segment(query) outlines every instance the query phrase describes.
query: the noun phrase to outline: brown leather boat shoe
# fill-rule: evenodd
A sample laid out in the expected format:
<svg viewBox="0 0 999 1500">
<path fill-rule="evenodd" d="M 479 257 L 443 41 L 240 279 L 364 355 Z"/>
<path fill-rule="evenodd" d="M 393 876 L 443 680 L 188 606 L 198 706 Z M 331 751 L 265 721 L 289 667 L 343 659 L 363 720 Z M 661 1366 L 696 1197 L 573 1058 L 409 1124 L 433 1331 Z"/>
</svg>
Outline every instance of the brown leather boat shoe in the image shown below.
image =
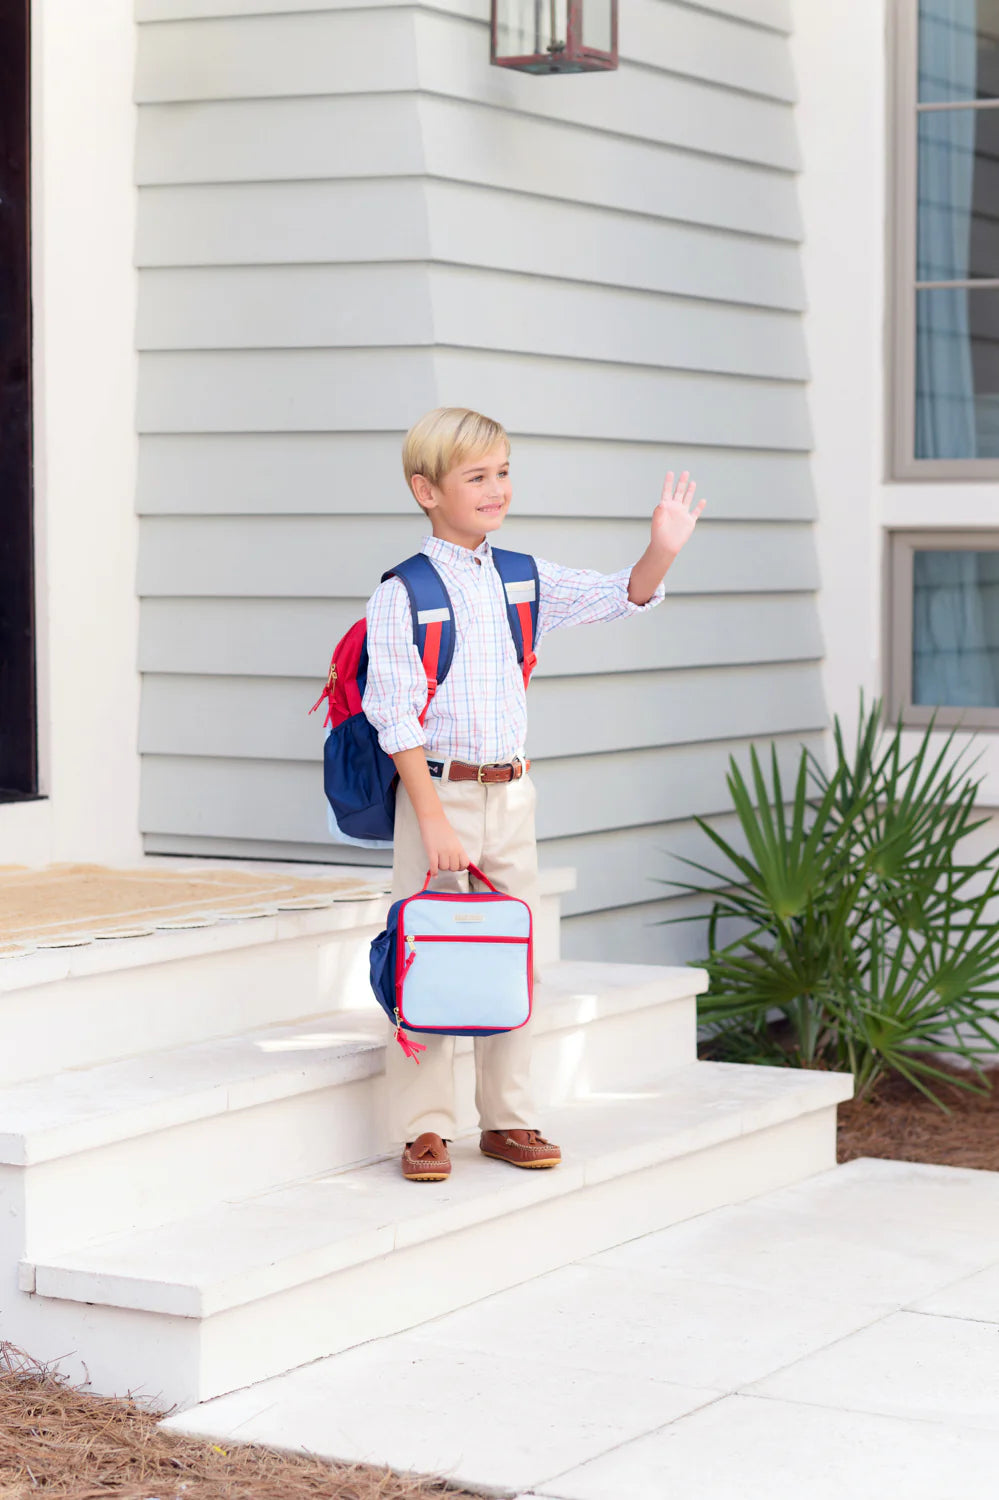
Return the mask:
<svg viewBox="0 0 999 1500">
<path fill-rule="evenodd" d="M 421 1182 L 432 1182 L 446 1180 L 451 1173 L 451 1165 L 446 1145 L 441 1137 L 431 1132 L 425 1132 L 414 1141 L 406 1144 L 401 1160 L 402 1174 L 407 1180 Z"/>
<path fill-rule="evenodd" d="M 518 1167 L 533 1169 L 555 1167 L 561 1162 L 561 1152 L 559 1147 L 547 1141 L 538 1131 L 525 1129 L 501 1131 L 484 1131 L 480 1138 L 480 1150 L 484 1155 L 501 1160 Z"/>
</svg>

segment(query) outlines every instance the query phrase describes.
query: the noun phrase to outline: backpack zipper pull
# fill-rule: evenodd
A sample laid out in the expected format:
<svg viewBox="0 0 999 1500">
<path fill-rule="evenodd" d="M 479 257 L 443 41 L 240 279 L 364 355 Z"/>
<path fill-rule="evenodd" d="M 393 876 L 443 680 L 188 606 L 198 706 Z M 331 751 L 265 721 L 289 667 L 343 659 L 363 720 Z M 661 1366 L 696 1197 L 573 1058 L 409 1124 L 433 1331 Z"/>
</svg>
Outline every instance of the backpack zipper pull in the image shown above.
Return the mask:
<svg viewBox="0 0 999 1500">
<path fill-rule="evenodd" d="M 325 699 L 332 709 L 332 697 L 337 679 L 337 673 L 335 661 L 331 663 L 325 687 L 313 707 L 309 710 L 310 714 L 316 711 Z"/>
</svg>

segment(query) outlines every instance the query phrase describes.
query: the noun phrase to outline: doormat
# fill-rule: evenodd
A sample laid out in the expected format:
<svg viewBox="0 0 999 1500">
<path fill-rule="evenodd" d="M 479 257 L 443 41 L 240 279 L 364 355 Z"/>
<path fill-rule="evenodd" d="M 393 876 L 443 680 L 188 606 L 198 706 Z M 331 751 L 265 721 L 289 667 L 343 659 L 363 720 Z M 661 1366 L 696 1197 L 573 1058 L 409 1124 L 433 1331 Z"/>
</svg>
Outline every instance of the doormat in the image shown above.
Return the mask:
<svg viewBox="0 0 999 1500">
<path fill-rule="evenodd" d="M 321 909 L 338 901 L 373 900 L 388 890 L 387 873 L 362 882 L 355 877 L 295 876 L 214 866 L 203 869 L 120 869 L 89 864 L 59 864 L 39 869 L 0 865 L 0 957 L 19 956 L 36 949 L 81 946 L 95 941 L 149 935 L 153 932 L 210 926 L 230 920 L 246 920 L 283 911 Z"/>
</svg>

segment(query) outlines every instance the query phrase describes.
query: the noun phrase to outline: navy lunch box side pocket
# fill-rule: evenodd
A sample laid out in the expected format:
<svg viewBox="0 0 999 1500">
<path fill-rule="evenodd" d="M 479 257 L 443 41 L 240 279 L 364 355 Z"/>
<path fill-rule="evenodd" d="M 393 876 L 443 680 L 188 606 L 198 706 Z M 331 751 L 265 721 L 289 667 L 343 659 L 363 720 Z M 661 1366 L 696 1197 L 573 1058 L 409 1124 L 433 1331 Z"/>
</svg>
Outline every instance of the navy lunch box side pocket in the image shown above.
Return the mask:
<svg viewBox="0 0 999 1500">
<path fill-rule="evenodd" d="M 387 916 L 386 929 L 372 940 L 370 947 L 370 981 L 375 997 L 391 1021 L 395 1023 L 396 996 L 395 992 L 396 950 L 399 910 L 403 904 L 401 900 L 393 904 Z"/>
</svg>

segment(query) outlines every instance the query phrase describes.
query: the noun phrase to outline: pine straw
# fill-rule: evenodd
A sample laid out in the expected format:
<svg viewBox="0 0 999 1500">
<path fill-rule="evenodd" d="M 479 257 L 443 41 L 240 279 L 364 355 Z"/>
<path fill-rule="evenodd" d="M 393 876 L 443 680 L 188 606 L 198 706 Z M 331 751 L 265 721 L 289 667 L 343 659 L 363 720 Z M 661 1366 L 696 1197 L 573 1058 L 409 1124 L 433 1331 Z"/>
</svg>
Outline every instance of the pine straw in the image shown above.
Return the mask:
<svg viewBox="0 0 999 1500">
<path fill-rule="evenodd" d="M 999 1068 L 985 1070 L 991 1091 L 983 1095 L 970 1093 L 953 1084 L 933 1084 L 952 1113 L 946 1114 L 900 1077 L 892 1076 L 881 1079 L 868 1100 L 851 1100 L 838 1107 L 838 1160 L 842 1162 L 863 1156 L 999 1171 Z"/>
<path fill-rule="evenodd" d="M 259 1446 L 232 1446 L 165 1432 L 157 1426 L 159 1417 L 128 1401 L 99 1397 L 72 1385 L 48 1367 L 39 1364 L 9 1343 L 0 1342 L 0 1495 L 5 1500 L 36 1500 L 40 1496 L 61 1500 L 277 1500 L 446 1500 L 475 1500 L 465 1491 L 455 1490 L 442 1480 L 406 1478 L 387 1470 L 331 1463 L 306 1455 L 285 1454 Z"/>
</svg>

